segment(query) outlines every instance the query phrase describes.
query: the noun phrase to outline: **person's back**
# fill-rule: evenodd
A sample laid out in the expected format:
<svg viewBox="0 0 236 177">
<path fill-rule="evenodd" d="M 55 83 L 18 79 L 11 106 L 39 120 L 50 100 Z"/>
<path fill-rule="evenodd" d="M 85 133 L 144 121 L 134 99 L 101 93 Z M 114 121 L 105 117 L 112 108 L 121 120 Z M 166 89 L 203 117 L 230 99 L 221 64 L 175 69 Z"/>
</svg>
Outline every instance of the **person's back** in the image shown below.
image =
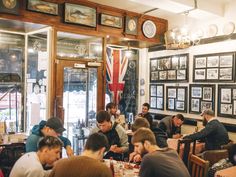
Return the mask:
<svg viewBox="0 0 236 177">
<path fill-rule="evenodd" d="M 50 175 L 50 177 L 111 177 L 111 172 L 109 168 L 104 164 L 98 160 L 96 160 L 92 158 L 84 156 L 79 156 L 75 157 L 72 157 L 68 159 L 63 159 L 57 162 L 55 168 Z"/>
<path fill-rule="evenodd" d="M 140 175 L 142 177 L 190 177 L 189 173 L 186 167 L 183 162 L 175 151 L 171 149 L 165 149 L 161 150 L 158 150 L 152 153 L 146 154 L 143 159 L 141 164 Z M 141 171 L 143 170 L 142 169 L 148 169 L 146 170 Z"/>
</svg>

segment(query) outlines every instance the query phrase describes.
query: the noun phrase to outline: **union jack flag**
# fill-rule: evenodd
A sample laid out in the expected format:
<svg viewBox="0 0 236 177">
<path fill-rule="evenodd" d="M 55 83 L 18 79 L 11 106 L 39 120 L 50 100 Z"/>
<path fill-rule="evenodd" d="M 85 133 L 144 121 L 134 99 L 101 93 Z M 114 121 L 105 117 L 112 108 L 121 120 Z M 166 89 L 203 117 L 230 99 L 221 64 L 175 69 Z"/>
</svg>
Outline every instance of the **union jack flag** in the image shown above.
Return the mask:
<svg viewBox="0 0 236 177">
<path fill-rule="evenodd" d="M 123 92 L 124 88 L 125 81 L 123 80 L 126 72 L 127 70 L 128 62 L 128 58 L 125 56 L 124 51 L 125 50 L 110 48 L 112 47 L 107 47 L 106 54 L 106 71 L 107 77 L 108 87 L 112 94 L 112 98 L 114 103 L 118 104 L 121 97 L 121 93 Z"/>
</svg>

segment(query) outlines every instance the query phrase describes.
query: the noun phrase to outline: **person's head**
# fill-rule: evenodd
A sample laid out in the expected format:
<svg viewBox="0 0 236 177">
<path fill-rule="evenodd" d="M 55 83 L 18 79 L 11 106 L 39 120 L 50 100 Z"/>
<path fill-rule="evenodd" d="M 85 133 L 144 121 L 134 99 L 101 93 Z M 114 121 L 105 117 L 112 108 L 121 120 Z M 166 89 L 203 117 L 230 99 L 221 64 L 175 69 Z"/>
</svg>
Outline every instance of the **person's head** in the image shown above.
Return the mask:
<svg viewBox="0 0 236 177">
<path fill-rule="evenodd" d="M 206 109 L 205 111 L 204 109 L 200 115 L 203 117 L 203 125 L 205 126 L 210 119 L 214 117 L 214 111 L 210 109 Z"/>
<path fill-rule="evenodd" d="M 45 136 L 39 141 L 38 145 L 38 149 L 37 153 L 39 157 L 41 163 L 44 164 L 53 164 L 56 160 L 60 159 L 61 149 L 63 145 L 62 141 L 58 138 L 53 136 Z"/>
<path fill-rule="evenodd" d="M 65 128 L 64 128 L 62 123 L 60 119 L 56 117 L 51 117 L 53 118 L 49 118 L 46 123 L 45 127 L 43 128 L 43 132 L 44 136 L 60 136 L 63 132 L 64 130 L 65 132 Z"/>
<path fill-rule="evenodd" d="M 102 111 L 104 110 L 100 111 L 99 111 L 96 116 L 97 124 L 99 128 L 102 132 L 108 132 L 112 127 L 111 119 L 111 115 L 106 111 Z"/>
<path fill-rule="evenodd" d="M 234 165 L 236 165 L 236 144 L 235 144 L 231 145 L 231 147 L 229 149 L 229 158 L 230 162 Z"/>
<path fill-rule="evenodd" d="M 96 159 L 102 159 L 103 157 L 103 155 L 106 149 L 108 149 L 109 145 L 108 141 L 106 137 L 106 136 L 101 133 L 93 133 L 95 134 L 91 134 L 88 138 L 85 145 L 85 151 L 89 151 L 93 153 L 94 154 L 95 154 Z"/>
<path fill-rule="evenodd" d="M 111 102 L 107 104 L 106 107 L 106 111 L 110 113 L 111 115 L 115 115 L 117 111 L 117 105 L 114 103 Z"/>
<path fill-rule="evenodd" d="M 150 105 L 148 103 L 144 103 L 142 106 L 142 112 L 143 114 L 147 114 L 150 108 Z"/>
<path fill-rule="evenodd" d="M 132 143 L 134 146 L 134 151 L 142 155 L 146 154 L 150 149 L 151 147 L 156 146 L 156 139 L 153 132 L 148 128 L 139 128 L 134 134 L 132 138 Z"/>
<path fill-rule="evenodd" d="M 150 124 L 149 123 L 146 119 L 142 118 L 136 118 L 133 124 L 132 125 L 131 130 L 132 128 L 132 132 L 134 132 L 138 130 L 138 129 L 142 127 L 149 128 L 150 128 Z"/>
<path fill-rule="evenodd" d="M 173 124 L 175 127 L 179 127 L 183 124 L 184 120 L 184 116 L 181 114 L 177 114 L 172 117 Z"/>
</svg>

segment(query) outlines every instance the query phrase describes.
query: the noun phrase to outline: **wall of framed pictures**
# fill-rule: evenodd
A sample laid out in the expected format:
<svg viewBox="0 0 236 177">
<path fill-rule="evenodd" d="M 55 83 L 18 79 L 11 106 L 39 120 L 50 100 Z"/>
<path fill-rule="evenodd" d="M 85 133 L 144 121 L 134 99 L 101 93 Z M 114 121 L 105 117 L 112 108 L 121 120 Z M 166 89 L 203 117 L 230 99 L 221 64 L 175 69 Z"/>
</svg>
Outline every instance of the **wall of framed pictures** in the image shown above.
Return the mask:
<svg viewBox="0 0 236 177">
<path fill-rule="evenodd" d="M 160 110 L 164 110 L 164 84 L 151 84 L 150 87 L 150 108 Z"/>
<path fill-rule="evenodd" d="M 194 56 L 194 60 L 193 65 L 194 66 L 193 79 L 194 82 L 222 82 L 220 81 L 229 82 L 233 82 L 235 78 L 235 64 L 234 66 L 235 60 L 235 53 L 233 52 L 230 52 L 226 53 L 211 54 L 203 55 L 198 55 Z"/>
<path fill-rule="evenodd" d="M 225 117 L 227 117 L 236 118 L 236 85 L 218 85 L 218 116 Z"/>
<path fill-rule="evenodd" d="M 215 110 L 215 85 L 211 85 L 195 84 L 190 84 L 189 101 L 189 111 L 190 113 L 199 114 L 204 110 L 206 109 L 210 109 Z"/>
<path fill-rule="evenodd" d="M 182 55 L 164 56 L 166 57 L 155 58 L 151 58 L 150 61 L 150 81 L 151 83 L 156 82 L 187 82 L 188 80 L 188 72 L 189 58 L 188 54 L 180 54 Z"/>
<path fill-rule="evenodd" d="M 187 112 L 187 92 L 188 88 L 186 87 L 167 86 L 166 89 L 166 98 L 167 100 L 166 105 L 166 109 L 172 111 L 183 112 Z"/>
</svg>

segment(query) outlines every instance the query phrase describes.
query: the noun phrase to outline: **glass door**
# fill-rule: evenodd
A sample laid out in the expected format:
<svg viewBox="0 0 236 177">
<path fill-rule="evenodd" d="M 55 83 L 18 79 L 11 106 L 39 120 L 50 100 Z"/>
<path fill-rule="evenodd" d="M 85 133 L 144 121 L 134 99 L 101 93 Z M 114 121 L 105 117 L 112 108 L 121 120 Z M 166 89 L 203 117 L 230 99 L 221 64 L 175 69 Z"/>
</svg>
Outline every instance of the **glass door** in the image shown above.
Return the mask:
<svg viewBox="0 0 236 177">
<path fill-rule="evenodd" d="M 56 112 L 57 116 L 63 119 L 67 137 L 73 142 L 73 137 L 78 136 L 86 136 L 88 133 L 88 129 L 84 128 L 92 125 L 95 121 L 95 114 L 97 110 L 97 102 L 98 80 L 98 75 L 99 69 L 96 67 L 86 67 L 86 63 L 79 63 L 75 61 L 61 60 L 57 60 L 56 78 Z"/>
</svg>

